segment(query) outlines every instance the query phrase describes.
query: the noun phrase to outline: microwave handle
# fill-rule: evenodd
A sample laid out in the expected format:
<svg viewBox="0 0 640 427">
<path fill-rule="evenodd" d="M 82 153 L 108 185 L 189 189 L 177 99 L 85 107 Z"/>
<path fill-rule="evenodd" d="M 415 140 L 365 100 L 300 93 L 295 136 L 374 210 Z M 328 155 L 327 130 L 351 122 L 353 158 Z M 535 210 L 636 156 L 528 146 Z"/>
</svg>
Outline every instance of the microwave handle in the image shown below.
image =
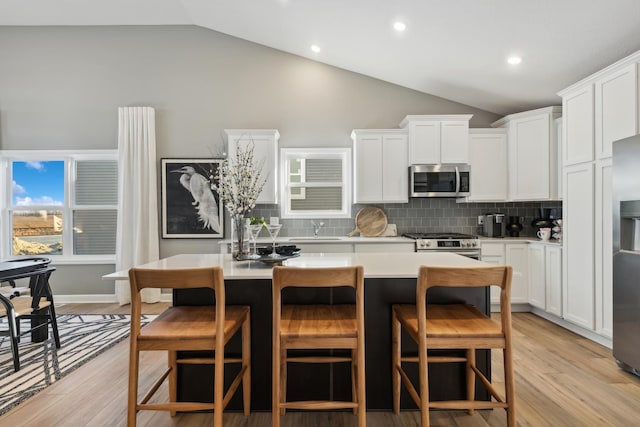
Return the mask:
<svg viewBox="0 0 640 427">
<path fill-rule="evenodd" d="M 457 195 L 460 191 L 460 174 L 458 166 L 455 167 L 456 185 L 456 189 L 455 191 Z"/>
</svg>

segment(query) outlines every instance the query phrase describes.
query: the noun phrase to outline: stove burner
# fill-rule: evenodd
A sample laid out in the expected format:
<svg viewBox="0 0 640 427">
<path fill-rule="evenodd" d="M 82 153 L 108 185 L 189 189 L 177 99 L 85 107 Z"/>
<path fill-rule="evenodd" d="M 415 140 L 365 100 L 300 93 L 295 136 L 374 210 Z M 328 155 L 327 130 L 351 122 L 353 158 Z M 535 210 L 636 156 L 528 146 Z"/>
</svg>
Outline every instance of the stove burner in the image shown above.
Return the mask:
<svg viewBox="0 0 640 427">
<path fill-rule="evenodd" d="M 446 232 L 442 233 L 425 233 L 417 232 L 415 233 L 408 233 L 402 234 L 406 237 L 414 239 L 439 239 L 443 240 L 448 239 L 477 239 L 477 236 L 473 235 L 469 235 L 461 233 L 450 233 Z"/>
</svg>

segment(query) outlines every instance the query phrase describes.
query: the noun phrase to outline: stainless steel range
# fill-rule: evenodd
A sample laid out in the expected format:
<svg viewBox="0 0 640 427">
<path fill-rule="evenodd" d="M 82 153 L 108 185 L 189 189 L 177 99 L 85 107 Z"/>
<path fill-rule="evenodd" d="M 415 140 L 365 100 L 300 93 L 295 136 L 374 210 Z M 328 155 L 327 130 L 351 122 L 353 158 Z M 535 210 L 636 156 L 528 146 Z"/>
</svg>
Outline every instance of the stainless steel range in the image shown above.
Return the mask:
<svg viewBox="0 0 640 427">
<path fill-rule="evenodd" d="M 458 233 L 405 233 L 404 236 L 416 240 L 416 252 L 436 251 L 451 252 L 472 258 L 480 259 L 480 244 L 477 236 Z"/>
</svg>

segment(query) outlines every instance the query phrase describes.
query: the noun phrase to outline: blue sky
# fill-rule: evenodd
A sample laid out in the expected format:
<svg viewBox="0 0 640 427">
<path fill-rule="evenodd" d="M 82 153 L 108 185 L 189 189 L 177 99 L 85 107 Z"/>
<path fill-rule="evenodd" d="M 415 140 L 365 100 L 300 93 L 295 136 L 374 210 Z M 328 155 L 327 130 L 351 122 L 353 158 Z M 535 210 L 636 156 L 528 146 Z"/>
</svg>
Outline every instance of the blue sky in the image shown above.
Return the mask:
<svg viewBox="0 0 640 427">
<path fill-rule="evenodd" d="M 14 205 L 26 206 L 33 205 L 62 205 L 64 201 L 64 161 L 28 162 L 16 162 L 13 162 L 13 188 L 12 201 Z"/>
</svg>

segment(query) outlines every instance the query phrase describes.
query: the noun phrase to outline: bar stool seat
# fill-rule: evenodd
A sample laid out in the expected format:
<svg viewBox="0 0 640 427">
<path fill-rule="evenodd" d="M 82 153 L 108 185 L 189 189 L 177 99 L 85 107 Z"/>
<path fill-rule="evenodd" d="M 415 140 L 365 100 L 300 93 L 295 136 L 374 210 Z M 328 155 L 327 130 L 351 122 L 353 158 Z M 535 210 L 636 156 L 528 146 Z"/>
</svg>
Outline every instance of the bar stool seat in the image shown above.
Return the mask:
<svg viewBox="0 0 640 427">
<path fill-rule="evenodd" d="M 364 427 L 366 423 L 364 340 L 364 275 L 362 266 L 331 268 L 300 268 L 276 266 L 273 272 L 273 383 L 272 427 L 279 427 L 281 415 L 285 414 L 286 409 L 315 410 L 352 409 L 357 418 L 359 427 Z M 334 363 L 351 362 L 352 401 L 315 400 L 311 401 L 286 401 L 287 363 Z M 336 304 L 282 305 L 281 292 L 286 287 L 346 287 L 355 288 L 355 304 Z M 351 350 L 349 355 L 289 355 L 287 350 L 301 350 L 342 349 Z"/>
<path fill-rule="evenodd" d="M 224 277 L 221 267 L 167 270 L 132 268 L 129 272 L 132 300 L 132 311 L 130 345 L 128 411 L 128 427 L 136 426 L 138 410 L 169 411 L 173 417 L 177 411 L 213 411 L 213 426 L 223 427 L 223 410 L 238 388 L 242 384 L 245 417 L 249 415 L 251 390 L 250 377 L 251 362 L 250 355 L 250 308 L 246 306 L 226 306 Z M 141 298 L 140 291 L 145 288 L 176 289 L 210 288 L 215 296 L 216 305 L 170 307 L 142 329 L 140 324 L 141 308 Z M 177 402 L 177 372 L 179 364 L 214 364 L 214 375 L 211 385 L 213 392 L 213 403 L 203 402 Z M 140 365 L 140 355 L 141 351 L 166 351 L 168 355 L 168 369 L 155 382 L 143 398 L 138 400 L 138 388 Z M 242 335 L 242 356 L 233 358 L 225 355 L 225 346 L 240 330 Z M 169 401 L 157 402 L 151 399 L 167 377 L 169 384 Z M 225 393 L 224 365 L 230 363 L 240 364 L 239 372 L 234 375 Z M 214 352 L 213 357 L 202 356 L 201 351 Z M 178 358 L 178 352 L 199 352 L 191 356 L 187 353 Z"/>
<path fill-rule="evenodd" d="M 512 268 L 508 266 L 472 267 L 451 268 L 422 266 L 419 273 L 416 295 L 416 305 L 393 305 L 392 310 L 392 351 L 393 407 L 395 415 L 399 413 L 401 384 L 406 387 L 411 397 L 421 410 L 421 426 L 426 427 L 430 425 L 429 408 L 448 409 L 465 409 L 470 413 L 477 409 L 504 408 L 507 413 L 507 423 L 509 427 L 515 427 L 515 385 L 512 356 L 510 294 Z M 501 322 L 497 322 L 486 316 L 475 307 L 467 304 L 426 304 L 427 292 L 431 287 L 484 287 L 493 285 L 500 287 Z M 461 363 L 465 363 L 466 381 L 466 400 L 430 401 L 428 392 L 429 384 L 428 363 Z M 504 364 L 505 392 L 503 397 L 476 366 L 476 349 L 502 349 Z M 418 344 L 418 356 L 402 355 L 401 329 L 406 330 L 411 338 Z M 419 393 L 401 365 L 408 362 L 419 363 Z M 477 376 L 496 401 L 475 401 L 475 382 Z M 455 351 L 449 354 L 428 355 L 428 351 L 434 349 Z M 460 355 L 460 350 L 464 350 L 464 355 Z"/>
</svg>

